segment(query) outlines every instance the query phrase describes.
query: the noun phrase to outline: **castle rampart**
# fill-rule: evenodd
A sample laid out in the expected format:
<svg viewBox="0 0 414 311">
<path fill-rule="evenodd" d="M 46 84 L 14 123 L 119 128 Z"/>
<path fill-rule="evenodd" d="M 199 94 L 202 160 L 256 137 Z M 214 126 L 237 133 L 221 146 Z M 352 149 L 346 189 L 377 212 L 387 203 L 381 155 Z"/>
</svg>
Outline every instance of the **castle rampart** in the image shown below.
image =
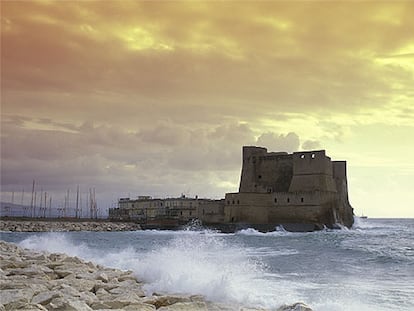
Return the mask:
<svg viewBox="0 0 414 311">
<path fill-rule="evenodd" d="M 292 154 L 268 152 L 266 148 L 249 146 L 243 148 L 243 164 L 239 192 L 226 194 L 224 211 L 225 215 L 224 221 L 230 223 L 253 225 L 260 227 L 266 226 L 298 224 L 306 224 L 308 228 L 319 228 L 324 226 L 333 227 L 337 223 L 351 227 L 353 222 L 353 210 L 349 203 L 346 176 L 346 161 L 331 161 L 330 157 L 326 156 L 325 150 L 298 152 Z"/>
</svg>

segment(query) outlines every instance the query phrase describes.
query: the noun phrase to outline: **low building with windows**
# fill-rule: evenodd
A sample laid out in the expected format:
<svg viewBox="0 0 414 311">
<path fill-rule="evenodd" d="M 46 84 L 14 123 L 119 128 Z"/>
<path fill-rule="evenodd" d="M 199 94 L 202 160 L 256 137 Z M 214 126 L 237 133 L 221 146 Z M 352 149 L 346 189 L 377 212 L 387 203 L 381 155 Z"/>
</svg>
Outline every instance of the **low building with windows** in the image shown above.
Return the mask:
<svg viewBox="0 0 414 311">
<path fill-rule="evenodd" d="M 223 205 L 224 200 L 219 200 L 201 199 L 197 197 L 193 198 L 182 196 L 174 198 L 153 198 L 149 196 L 140 196 L 134 199 L 128 198 L 120 198 L 118 202 L 118 207 L 109 210 L 109 219 L 115 221 L 133 221 L 141 224 L 147 227 L 167 227 L 186 224 L 196 219 L 206 219 L 214 222 L 219 221 L 223 221 Z M 220 217 L 216 217 L 219 212 Z M 217 206 L 220 205 L 221 209 Z"/>
</svg>

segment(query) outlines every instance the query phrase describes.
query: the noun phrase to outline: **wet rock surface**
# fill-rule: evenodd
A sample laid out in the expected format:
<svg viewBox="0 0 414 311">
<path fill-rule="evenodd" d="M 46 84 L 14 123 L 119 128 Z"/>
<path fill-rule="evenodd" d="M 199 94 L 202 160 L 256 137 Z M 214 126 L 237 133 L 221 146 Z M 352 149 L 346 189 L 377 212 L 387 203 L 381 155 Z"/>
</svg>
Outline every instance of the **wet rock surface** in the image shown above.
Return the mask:
<svg viewBox="0 0 414 311">
<path fill-rule="evenodd" d="M 206 301 L 202 296 L 166 295 L 154 293 L 150 296 L 146 296 L 143 289 L 143 283 L 136 279 L 131 271 L 124 271 L 105 267 L 73 257 L 62 254 L 43 253 L 21 248 L 14 244 L 0 241 L 0 310 L 46 310 L 67 311 L 116 310 L 135 311 L 133 310 L 148 311 L 156 310 L 163 311 L 202 311 L 234 310 L 243 311 L 266 310 L 266 309 L 227 305 Z M 276 311 L 312 311 L 311 308 L 301 302 L 291 306 L 282 306 Z"/>
</svg>

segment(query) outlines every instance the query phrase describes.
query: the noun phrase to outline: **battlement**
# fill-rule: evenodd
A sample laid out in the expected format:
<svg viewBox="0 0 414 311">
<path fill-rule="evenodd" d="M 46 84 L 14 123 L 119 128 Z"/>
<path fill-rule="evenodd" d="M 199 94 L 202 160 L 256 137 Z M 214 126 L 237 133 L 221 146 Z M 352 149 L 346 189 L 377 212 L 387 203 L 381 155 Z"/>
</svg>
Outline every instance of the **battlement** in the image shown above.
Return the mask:
<svg viewBox="0 0 414 311">
<path fill-rule="evenodd" d="M 328 191 L 337 192 L 334 176 L 333 164 L 330 157 L 326 156 L 325 150 L 321 150 L 297 152 L 290 154 L 283 152 L 268 152 L 266 148 L 251 146 L 245 146 L 243 149 L 243 164 L 239 192 L 261 193 L 284 192 L 311 191 Z M 339 175 L 343 175 L 343 169 L 339 163 L 335 167 Z"/>
<path fill-rule="evenodd" d="M 353 224 L 352 209 L 348 200 L 346 165 L 346 161 L 332 161 L 326 154 L 325 150 L 301 151 L 290 154 L 283 152 L 269 152 L 265 147 L 245 146 L 243 150 L 243 164 L 239 192 L 226 195 L 226 202 L 227 220 L 231 222 L 264 223 L 279 223 L 283 222 L 296 223 L 321 223 L 331 226 L 338 222 L 349 226 Z"/>
<path fill-rule="evenodd" d="M 319 151 L 297 152 L 293 153 L 293 175 L 289 190 L 290 192 L 301 191 L 328 191 L 335 192 L 337 191 L 335 182 L 333 178 L 333 168 L 331 159 L 327 157 L 324 150 L 317 150 Z"/>
<path fill-rule="evenodd" d="M 324 174 L 332 176 L 332 163 L 330 158 L 325 155 L 325 150 L 317 150 L 319 151 L 295 152 L 293 154 L 294 169 L 293 174 L 296 175 L 319 174 Z"/>
</svg>

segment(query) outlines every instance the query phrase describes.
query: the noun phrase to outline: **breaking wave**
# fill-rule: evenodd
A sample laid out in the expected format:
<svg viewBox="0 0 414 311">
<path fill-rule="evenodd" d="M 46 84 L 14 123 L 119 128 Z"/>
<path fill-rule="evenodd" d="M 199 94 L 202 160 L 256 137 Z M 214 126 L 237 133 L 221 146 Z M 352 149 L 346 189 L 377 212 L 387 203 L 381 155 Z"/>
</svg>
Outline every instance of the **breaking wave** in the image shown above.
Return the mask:
<svg viewBox="0 0 414 311">
<path fill-rule="evenodd" d="M 67 233 L 50 233 L 30 236 L 18 244 L 22 247 L 44 251 L 64 253 L 107 266 L 134 271 L 138 279 L 146 282 L 144 289 L 149 296 L 154 292 L 163 293 L 200 294 L 211 300 L 245 305 L 275 307 L 287 302 L 297 301 L 296 291 L 290 288 L 274 282 L 279 276 L 269 272 L 266 265 L 257 258 L 266 255 L 282 255 L 286 253 L 265 249 L 253 250 L 241 246 L 231 245 L 215 233 L 201 232 L 188 232 L 176 236 L 166 244 L 145 252 L 139 252 L 132 246 L 127 246 L 119 251 L 111 251 L 92 248 L 85 243 L 77 243 L 71 239 Z M 152 234 L 167 234 L 160 231 L 141 232 L 145 235 Z"/>
<path fill-rule="evenodd" d="M 204 229 L 175 231 L 162 231 L 154 230 L 114 233 L 75 232 L 26 234 L 20 233 L 8 233 L 4 236 L 16 237 L 22 247 L 51 252 L 59 252 L 89 260 L 102 265 L 134 271 L 138 279 L 146 284 L 144 289 L 149 296 L 153 293 L 200 294 L 213 301 L 231 303 L 235 306 L 243 305 L 276 309 L 283 304 L 304 301 L 316 311 L 367 311 L 412 310 L 412 296 L 414 289 L 412 284 L 413 250 L 412 244 L 414 222 L 390 220 L 363 220 L 356 220 L 354 228 L 350 230 L 326 230 L 310 233 L 294 233 L 279 231 L 265 233 L 249 228 L 230 235 Z"/>
</svg>

